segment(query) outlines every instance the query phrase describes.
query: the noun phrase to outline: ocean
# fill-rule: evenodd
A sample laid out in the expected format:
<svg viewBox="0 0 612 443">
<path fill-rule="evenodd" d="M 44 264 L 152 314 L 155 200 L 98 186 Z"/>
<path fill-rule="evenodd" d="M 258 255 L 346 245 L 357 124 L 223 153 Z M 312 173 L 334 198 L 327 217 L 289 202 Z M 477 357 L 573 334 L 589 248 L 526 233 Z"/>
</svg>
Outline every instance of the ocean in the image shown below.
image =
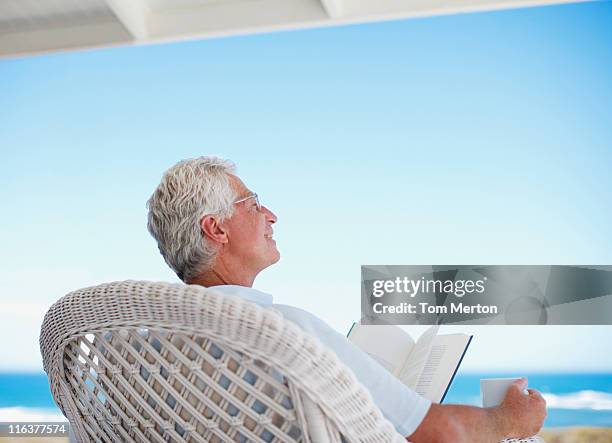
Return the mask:
<svg viewBox="0 0 612 443">
<path fill-rule="evenodd" d="M 529 377 L 529 387 L 540 390 L 546 398 L 548 406 L 548 415 L 544 427 L 592 426 L 603 427 L 612 427 L 612 373 L 599 374 L 518 374 Z M 64 420 L 52 399 L 45 374 L 0 373 L 0 422 L 15 421 L 55 421 Z M 506 374 L 501 373 L 473 374 L 460 372 L 456 377 L 443 403 L 456 403 L 480 405 L 479 379 L 494 377 L 516 377 L 516 373 Z"/>
</svg>

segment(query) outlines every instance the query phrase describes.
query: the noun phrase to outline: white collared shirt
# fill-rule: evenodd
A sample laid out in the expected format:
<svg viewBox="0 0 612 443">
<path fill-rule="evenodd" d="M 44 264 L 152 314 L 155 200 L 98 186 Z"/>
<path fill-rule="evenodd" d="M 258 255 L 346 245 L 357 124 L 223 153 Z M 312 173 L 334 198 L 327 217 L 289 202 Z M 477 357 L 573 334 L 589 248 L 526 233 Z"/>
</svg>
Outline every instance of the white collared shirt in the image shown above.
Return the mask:
<svg viewBox="0 0 612 443">
<path fill-rule="evenodd" d="M 385 416 L 395 427 L 400 434 L 407 437 L 415 431 L 428 412 L 431 402 L 417 394 L 402 383 L 382 366 L 354 345 L 343 335 L 337 332 L 319 318 L 303 310 L 291 306 L 274 304 L 272 295 L 251 288 L 233 285 L 221 285 L 213 288 L 227 295 L 237 296 L 265 307 L 272 308 L 281 313 L 285 319 L 292 321 L 306 333 L 318 339 L 335 353 L 343 363 L 351 369 L 359 381 L 367 388 L 376 404 Z"/>
</svg>

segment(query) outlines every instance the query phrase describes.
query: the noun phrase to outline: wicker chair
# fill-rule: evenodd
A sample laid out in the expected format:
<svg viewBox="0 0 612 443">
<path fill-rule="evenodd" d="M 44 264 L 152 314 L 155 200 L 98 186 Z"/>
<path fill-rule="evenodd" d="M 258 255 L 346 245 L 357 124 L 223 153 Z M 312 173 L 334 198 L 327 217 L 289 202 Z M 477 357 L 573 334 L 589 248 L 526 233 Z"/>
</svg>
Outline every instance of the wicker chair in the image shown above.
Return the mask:
<svg viewBox="0 0 612 443">
<path fill-rule="evenodd" d="M 54 400 L 71 423 L 76 439 L 81 442 L 208 442 L 345 442 L 397 443 L 406 441 L 382 415 L 366 390 L 332 352 L 273 310 L 199 286 L 131 281 L 95 286 L 70 293 L 54 304 L 46 314 L 41 332 L 40 345 Z"/>
</svg>

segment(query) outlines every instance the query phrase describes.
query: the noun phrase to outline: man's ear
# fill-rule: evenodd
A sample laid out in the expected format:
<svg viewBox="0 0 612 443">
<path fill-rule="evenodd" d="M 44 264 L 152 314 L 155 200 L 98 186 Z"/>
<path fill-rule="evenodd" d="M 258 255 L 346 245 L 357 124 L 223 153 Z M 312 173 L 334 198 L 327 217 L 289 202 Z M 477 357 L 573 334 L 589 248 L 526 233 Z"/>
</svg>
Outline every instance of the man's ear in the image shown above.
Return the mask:
<svg viewBox="0 0 612 443">
<path fill-rule="evenodd" d="M 214 215 L 208 215 L 203 217 L 200 223 L 201 228 L 205 235 L 205 236 L 214 241 L 220 243 L 227 243 L 228 241 L 227 232 L 225 228 L 218 220 Z"/>
</svg>

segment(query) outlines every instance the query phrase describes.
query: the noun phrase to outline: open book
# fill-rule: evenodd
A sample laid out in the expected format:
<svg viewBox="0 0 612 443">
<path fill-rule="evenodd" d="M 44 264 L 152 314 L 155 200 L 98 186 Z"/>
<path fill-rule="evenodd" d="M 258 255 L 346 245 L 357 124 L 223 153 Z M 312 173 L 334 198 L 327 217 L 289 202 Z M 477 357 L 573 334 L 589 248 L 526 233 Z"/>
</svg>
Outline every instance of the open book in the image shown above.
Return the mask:
<svg viewBox="0 0 612 443">
<path fill-rule="evenodd" d="M 394 375 L 403 383 L 421 395 L 435 403 L 441 403 L 446 394 L 471 341 L 472 336 L 464 334 L 437 335 L 439 326 L 432 326 L 415 342 L 407 333 L 397 326 L 387 325 L 362 325 L 356 322 L 348 333 L 349 340 L 377 361 Z"/>
</svg>

